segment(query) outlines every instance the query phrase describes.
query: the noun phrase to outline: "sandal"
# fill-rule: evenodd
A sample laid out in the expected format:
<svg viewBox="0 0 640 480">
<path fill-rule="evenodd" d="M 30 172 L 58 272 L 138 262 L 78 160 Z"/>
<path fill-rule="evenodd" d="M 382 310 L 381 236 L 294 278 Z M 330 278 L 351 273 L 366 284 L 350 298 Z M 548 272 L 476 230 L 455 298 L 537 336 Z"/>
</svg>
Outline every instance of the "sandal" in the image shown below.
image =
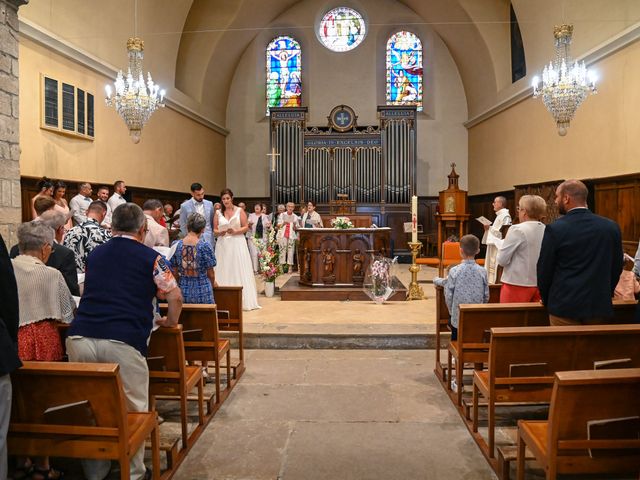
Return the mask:
<svg viewBox="0 0 640 480">
<path fill-rule="evenodd" d="M 64 473 L 51 467 L 47 469 L 39 467 L 35 467 L 32 472 L 30 476 L 31 480 L 59 480 L 64 477 Z"/>
<path fill-rule="evenodd" d="M 33 472 L 35 467 L 31 461 L 27 461 L 23 466 L 16 468 L 11 478 L 14 480 L 24 480 L 28 479 Z"/>
</svg>

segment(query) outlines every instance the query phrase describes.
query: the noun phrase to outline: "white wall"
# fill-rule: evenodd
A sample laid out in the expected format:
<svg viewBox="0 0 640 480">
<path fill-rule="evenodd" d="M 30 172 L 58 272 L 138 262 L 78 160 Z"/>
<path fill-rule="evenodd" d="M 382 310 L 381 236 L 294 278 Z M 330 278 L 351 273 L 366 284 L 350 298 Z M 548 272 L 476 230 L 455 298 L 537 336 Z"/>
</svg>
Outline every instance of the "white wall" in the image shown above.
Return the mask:
<svg viewBox="0 0 640 480">
<path fill-rule="evenodd" d="M 404 28 L 418 35 L 424 47 L 424 111 L 418 115 L 418 195 L 435 195 L 446 186 L 451 162 L 456 162 L 463 189 L 467 184 L 467 131 L 463 124 L 467 117 L 466 97 L 457 68 L 447 48 L 439 37 L 412 11 L 394 0 L 345 1 L 339 4 L 355 8 L 366 18 L 368 29 L 367 37 L 355 50 L 343 53 L 332 52 L 320 44 L 313 28 L 325 12 L 337 5 L 328 2 L 320 3 L 308 0 L 301 2 L 274 21 L 271 27 L 259 33 L 239 60 L 232 83 L 227 108 L 226 126 L 231 132 L 227 138 L 227 184 L 238 196 L 264 196 L 269 194 L 268 167 L 269 122 L 265 114 L 265 47 L 277 35 L 291 35 L 300 42 L 302 50 L 303 105 L 309 107 L 308 125 L 326 125 L 329 112 L 334 106 L 345 103 L 355 109 L 359 125 L 377 125 L 376 108 L 385 101 L 385 55 L 386 41 L 391 34 Z"/>
</svg>

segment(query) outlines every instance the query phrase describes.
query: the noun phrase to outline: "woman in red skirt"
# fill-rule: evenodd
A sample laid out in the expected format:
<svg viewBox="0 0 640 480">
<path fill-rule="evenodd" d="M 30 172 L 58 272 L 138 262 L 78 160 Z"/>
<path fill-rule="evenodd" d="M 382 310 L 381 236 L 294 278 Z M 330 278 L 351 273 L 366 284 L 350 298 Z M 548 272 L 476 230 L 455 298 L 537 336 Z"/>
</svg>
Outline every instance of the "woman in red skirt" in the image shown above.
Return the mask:
<svg viewBox="0 0 640 480">
<path fill-rule="evenodd" d="M 54 240 L 54 229 L 45 221 L 37 220 L 20 225 L 17 231 L 20 255 L 12 260 L 18 290 L 19 308 L 18 350 L 21 361 L 60 361 L 63 357 L 62 343 L 56 327 L 56 322 L 68 322 L 72 320 L 75 303 L 61 273 L 57 270 L 45 265 L 51 253 Z M 47 458 L 38 458 L 35 465 L 26 459 L 22 468 L 22 473 L 29 474 L 32 479 L 59 479 L 63 474 L 51 468 Z"/>
</svg>

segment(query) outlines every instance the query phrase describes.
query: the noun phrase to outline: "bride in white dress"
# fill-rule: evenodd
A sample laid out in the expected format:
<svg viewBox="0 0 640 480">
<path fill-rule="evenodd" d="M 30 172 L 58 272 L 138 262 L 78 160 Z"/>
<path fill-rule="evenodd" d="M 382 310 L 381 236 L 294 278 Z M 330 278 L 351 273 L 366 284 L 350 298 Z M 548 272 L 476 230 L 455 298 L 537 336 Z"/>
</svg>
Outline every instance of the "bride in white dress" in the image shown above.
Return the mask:
<svg viewBox="0 0 640 480">
<path fill-rule="evenodd" d="M 221 193 L 221 197 L 224 208 L 224 212 L 218 209 L 214 215 L 214 233 L 217 238 L 215 253 L 218 264 L 215 268 L 216 280 L 219 286 L 243 286 L 242 297 L 243 310 L 252 310 L 261 308 L 258 303 L 257 292 L 250 255 L 245 236 L 248 226 L 246 213 L 240 208 L 233 205 L 233 194 L 230 189 L 224 189 Z"/>
</svg>

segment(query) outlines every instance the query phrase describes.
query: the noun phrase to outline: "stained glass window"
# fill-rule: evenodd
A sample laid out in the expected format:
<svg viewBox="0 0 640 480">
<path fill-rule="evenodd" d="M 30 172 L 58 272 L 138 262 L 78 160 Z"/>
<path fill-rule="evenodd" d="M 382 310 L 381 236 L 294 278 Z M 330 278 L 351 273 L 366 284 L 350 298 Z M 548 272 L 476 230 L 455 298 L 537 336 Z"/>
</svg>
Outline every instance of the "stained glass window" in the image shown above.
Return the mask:
<svg viewBox="0 0 640 480">
<path fill-rule="evenodd" d="M 366 34 L 366 26 L 362 15 L 353 9 L 345 7 L 339 7 L 331 10 L 325 14 L 320 22 L 318 30 L 318 37 L 326 48 L 336 52 L 343 52 L 351 50 L 357 47 L 363 40 Z"/>
<path fill-rule="evenodd" d="M 423 87 L 423 75 L 422 46 L 418 37 L 411 32 L 401 31 L 391 36 L 387 42 L 386 65 L 386 93 L 387 105 L 416 105 L 418 111 L 422 111 Z"/>
<path fill-rule="evenodd" d="M 299 43 L 291 37 L 285 36 L 280 36 L 271 41 L 266 50 L 266 81 L 267 115 L 269 115 L 269 107 L 296 107 L 301 106 L 301 51 Z"/>
</svg>

